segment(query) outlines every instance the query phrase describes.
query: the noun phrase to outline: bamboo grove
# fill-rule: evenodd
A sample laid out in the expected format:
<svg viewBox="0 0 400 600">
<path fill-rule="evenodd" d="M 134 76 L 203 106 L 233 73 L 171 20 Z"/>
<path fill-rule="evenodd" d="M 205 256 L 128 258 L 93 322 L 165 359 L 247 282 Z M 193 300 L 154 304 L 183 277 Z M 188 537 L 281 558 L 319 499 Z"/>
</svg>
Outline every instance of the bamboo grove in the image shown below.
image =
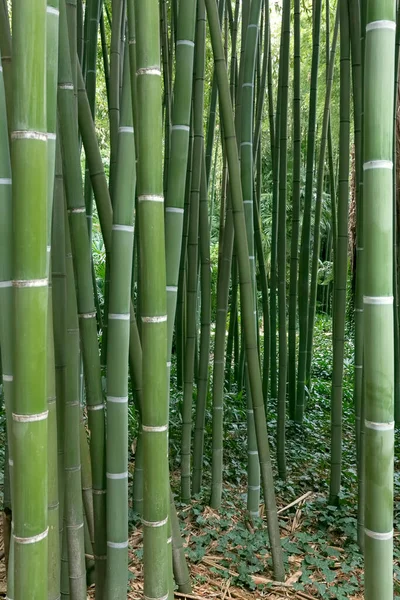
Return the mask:
<svg viewBox="0 0 400 600">
<path fill-rule="evenodd" d="M 144 599 L 161 600 L 192 592 L 175 501 L 187 503 L 209 485 L 209 506 L 220 510 L 224 485 L 224 397 L 232 389 L 243 391 L 247 412 L 247 508 L 249 520 L 259 518 L 261 500 L 265 505 L 265 543 L 272 558 L 274 579 L 284 581 L 285 571 L 273 479 L 286 480 L 286 430 L 290 423 L 302 431 L 312 417 L 313 335 L 317 310 L 332 314 L 331 460 L 328 503 L 337 507 L 341 490 L 344 341 L 348 310 L 353 314 L 355 343 L 354 402 L 358 489 L 358 542 L 365 559 L 365 599 L 393 599 L 393 491 L 394 423 L 400 414 L 396 146 L 399 38 L 395 25 L 400 16 L 395 0 L 280 1 L 276 7 L 262 0 L 0 0 L 0 335 L 2 386 L 7 428 L 3 531 L 7 565 L 8 600 L 84 600 L 93 582 L 96 600 L 123 600 L 128 595 L 129 506 L 140 517 L 143 533 Z M 169 403 L 175 394 L 182 394 L 179 469 L 170 478 L 169 441 Z M 207 405 L 212 407 L 211 462 L 204 462 Z M 307 78 L 302 63 L 304 22 L 310 23 Z M 105 249 L 104 274 L 96 274 L 94 252 L 99 242 Z M 128 420 L 133 412 L 138 438 L 128 438 Z M 99 126 L 99 102 L 106 106 L 106 125 Z M 350 218 L 356 231 L 354 249 L 349 247 Z M 333 276 L 322 282 L 323 265 L 332 265 Z M 267 409 L 275 412 L 274 424 L 267 423 Z"/>
</svg>

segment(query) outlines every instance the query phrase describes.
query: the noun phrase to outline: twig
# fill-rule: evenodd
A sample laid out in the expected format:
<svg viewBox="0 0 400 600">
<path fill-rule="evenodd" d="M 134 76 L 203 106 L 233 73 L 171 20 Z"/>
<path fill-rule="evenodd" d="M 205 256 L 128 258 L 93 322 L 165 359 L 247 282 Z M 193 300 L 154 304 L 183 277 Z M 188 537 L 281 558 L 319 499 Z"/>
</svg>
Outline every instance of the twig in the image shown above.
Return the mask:
<svg viewBox="0 0 400 600">
<path fill-rule="evenodd" d="M 303 501 L 313 494 L 311 493 L 313 492 L 309 491 L 304 494 L 286 506 L 282 508 L 277 511 L 277 514 L 280 514 L 292 507 Z"/>
</svg>

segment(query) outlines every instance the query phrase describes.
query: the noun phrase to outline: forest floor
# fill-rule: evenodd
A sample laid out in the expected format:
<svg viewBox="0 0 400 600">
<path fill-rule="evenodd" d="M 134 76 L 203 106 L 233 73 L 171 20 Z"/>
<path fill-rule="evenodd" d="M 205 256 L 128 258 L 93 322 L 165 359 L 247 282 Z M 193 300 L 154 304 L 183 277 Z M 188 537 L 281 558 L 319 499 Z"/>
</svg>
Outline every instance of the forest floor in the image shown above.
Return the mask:
<svg viewBox="0 0 400 600">
<path fill-rule="evenodd" d="M 246 513 L 246 401 L 243 393 L 234 389 L 225 395 L 224 486 L 222 508 L 217 512 L 209 508 L 211 440 L 211 393 L 207 405 L 203 491 L 188 505 L 177 504 L 184 544 L 192 581 L 192 594 L 187 596 L 176 593 L 176 599 L 201 600 L 205 599 L 242 600 L 295 598 L 299 600 L 335 599 L 362 600 L 363 596 L 363 560 L 357 544 L 357 482 L 352 395 L 353 375 L 353 349 L 349 330 L 345 351 L 343 402 L 343 447 L 342 488 L 339 507 L 328 507 L 330 456 L 330 399 L 332 368 L 331 323 L 329 318 L 319 316 L 317 320 L 313 361 L 313 383 L 309 392 L 304 426 L 300 427 L 288 422 L 286 433 L 287 478 L 284 482 L 274 475 L 286 575 L 285 584 L 278 584 L 273 581 L 271 560 L 263 503 L 258 522 L 250 523 Z M 128 596 L 129 600 L 143 600 L 142 533 L 139 519 L 131 512 Z M 179 499 L 180 406 L 182 395 L 176 391 L 171 394 L 170 429 L 170 455 L 173 489 Z M 399 433 L 397 429 L 395 456 L 395 500 L 394 507 L 395 541 L 394 560 L 395 598 L 400 599 L 400 544 L 398 526 L 400 511 Z M 271 400 L 268 409 L 268 428 L 273 467 L 276 474 L 276 407 Z M 0 597 L 5 595 L 5 568 L 3 558 L 0 562 Z M 134 434 L 137 420 L 131 411 L 130 434 Z M 132 455 L 131 474 L 134 467 L 134 459 Z M 0 528 L 0 557 L 2 532 Z"/>
</svg>

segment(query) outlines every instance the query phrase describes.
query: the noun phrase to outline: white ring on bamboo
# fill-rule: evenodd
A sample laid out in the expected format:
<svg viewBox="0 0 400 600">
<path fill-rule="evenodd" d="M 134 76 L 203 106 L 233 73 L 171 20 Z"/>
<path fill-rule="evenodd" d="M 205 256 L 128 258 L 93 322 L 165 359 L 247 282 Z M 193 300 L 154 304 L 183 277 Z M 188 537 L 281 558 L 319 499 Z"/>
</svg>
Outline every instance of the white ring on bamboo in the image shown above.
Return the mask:
<svg viewBox="0 0 400 600">
<path fill-rule="evenodd" d="M 132 44 L 136 44 L 136 39 L 134 38 L 130 39 L 129 39 L 128 43 L 129 45 Z"/>
<path fill-rule="evenodd" d="M 357 308 L 356 307 L 355 312 L 364 312 L 363 309 L 364 308 Z"/>
<path fill-rule="evenodd" d="M 72 83 L 62 83 L 58 84 L 58 86 L 59 89 L 68 90 L 74 90 L 74 87 Z"/>
<path fill-rule="evenodd" d="M 3 374 L 3 382 L 12 382 L 13 380 L 13 375 L 11 375 Z"/>
<path fill-rule="evenodd" d="M 47 287 L 48 283 L 48 279 L 46 278 L 44 279 L 22 280 L 14 280 L 13 283 L 13 287 L 22 288 L 30 288 Z"/>
<path fill-rule="evenodd" d="M 83 528 L 84 525 L 83 522 L 82 523 L 75 525 L 66 525 L 67 530 L 68 529 L 72 529 L 78 531 L 78 530 Z"/>
<path fill-rule="evenodd" d="M 104 495 L 108 492 L 105 490 L 101 490 L 93 489 L 92 492 L 92 494 L 97 495 Z"/>
<path fill-rule="evenodd" d="M 389 532 L 383 533 L 378 532 L 374 532 L 364 527 L 364 531 L 367 536 L 373 539 L 380 541 L 384 541 L 391 540 L 393 537 L 393 529 Z"/>
<path fill-rule="evenodd" d="M 96 312 L 90 312 L 88 313 L 79 313 L 79 318 L 88 319 L 97 317 L 96 316 Z"/>
<path fill-rule="evenodd" d="M 194 47 L 194 42 L 190 40 L 178 40 L 176 43 L 177 46 L 182 45 L 186 45 L 192 47 Z"/>
<path fill-rule="evenodd" d="M 253 204 L 253 201 L 251 200 L 243 200 L 243 204 Z"/>
<path fill-rule="evenodd" d="M 173 543 L 172 542 L 172 537 L 169 537 L 167 540 L 167 544 Z"/>
<path fill-rule="evenodd" d="M 260 486 L 253 486 L 249 485 L 248 488 L 250 490 L 254 491 L 258 491 L 260 490 Z"/>
<path fill-rule="evenodd" d="M 153 317 L 147 316 L 142 316 L 141 318 L 143 323 L 159 323 L 166 322 L 167 320 L 167 315 L 163 315 L 161 316 L 151 316 Z"/>
<path fill-rule="evenodd" d="M 214 405 L 213 410 L 223 410 L 223 406 L 215 406 Z"/>
<path fill-rule="evenodd" d="M 76 465 L 78 466 L 68 467 L 64 467 L 64 470 L 68 472 L 77 472 L 81 471 L 81 465 Z"/>
<path fill-rule="evenodd" d="M 373 430 L 380 431 L 390 431 L 394 429 L 394 425 L 395 425 L 394 421 L 390 422 L 375 422 L 369 421 L 365 419 L 365 427 L 366 427 Z"/>
<path fill-rule="evenodd" d="M 94 411 L 103 410 L 104 408 L 104 404 L 102 403 L 103 404 L 91 405 L 87 405 L 87 410 L 90 411 Z"/>
<path fill-rule="evenodd" d="M 253 414 L 254 413 L 253 409 L 248 409 L 245 411 L 249 414 Z"/>
<path fill-rule="evenodd" d="M 75 214 L 86 213 L 86 208 L 84 207 L 79 207 L 75 208 L 71 208 L 66 211 L 70 214 Z"/>
<path fill-rule="evenodd" d="M 47 141 L 47 134 L 42 132 L 35 131 L 31 131 L 25 130 L 27 131 L 13 131 L 11 135 L 12 140 L 21 139 L 28 139 L 40 141 Z"/>
<path fill-rule="evenodd" d="M 0 288 L 5 288 L 12 287 L 12 281 L 10 280 L 6 281 L 0 281 Z"/>
<path fill-rule="evenodd" d="M 164 526 L 168 521 L 168 515 L 166 518 L 160 521 L 152 522 L 154 521 L 146 521 L 146 520 L 142 518 L 142 524 L 149 527 L 153 527 L 155 528 Z"/>
<path fill-rule="evenodd" d="M 184 209 L 183 208 L 173 207 L 166 207 L 166 212 L 168 212 L 182 214 L 184 213 Z"/>
<path fill-rule="evenodd" d="M 14 463 L 13 459 L 9 459 L 8 462 L 9 466 L 11 466 L 11 468 L 14 464 Z"/>
<path fill-rule="evenodd" d="M 37 422 L 42 421 L 47 419 L 48 415 L 48 410 L 44 411 L 45 412 L 35 414 L 27 415 L 12 413 L 12 417 L 14 421 L 19 422 Z"/>
<path fill-rule="evenodd" d="M 190 127 L 186 125 L 173 125 L 171 129 L 173 131 L 183 131 L 188 132 L 190 131 Z"/>
<path fill-rule="evenodd" d="M 249 87 L 253 88 L 254 87 L 253 83 L 244 83 L 243 82 L 242 87 Z"/>
<path fill-rule="evenodd" d="M 377 29 L 387 29 L 395 31 L 396 29 L 396 24 L 394 21 L 386 20 L 379 20 L 368 23 L 366 26 L 366 31 L 367 33 L 372 30 Z"/>
<path fill-rule="evenodd" d="M 109 319 L 114 320 L 120 320 L 129 321 L 130 319 L 130 313 L 109 313 L 108 316 Z"/>
<path fill-rule="evenodd" d="M 142 425 L 142 431 L 147 432 L 155 432 L 159 433 L 164 432 L 168 430 L 168 424 L 160 426 L 150 426 Z"/>
<path fill-rule="evenodd" d="M 217 312 L 226 312 L 226 309 L 224 308 L 219 308 L 218 307 Z"/>
<path fill-rule="evenodd" d="M 178 289 L 178 287 L 176 286 L 166 286 L 166 291 L 168 292 L 177 293 Z"/>
<path fill-rule="evenodd" d="M 145 595 L 143 596 L 144 600 L 167 600 L 169 596 L 169 594 L 167 594 L 161 597 L 157 598 L 155 598 L 149 597 Z"/>
<path fill-rule="evenodd" d="M 251 146 L 253 145 L 252 142 L 250 142 L 244 141 L 246 142 L 241 142 L 241 147 L 246 146 Z"/>
<path fill-rule="evenodd" d="M 249 455 L 258 455 L 258 451 L 253 451 L 255 450 L 250 451 L 250 450 L 246 453 Z"/>
<path fill-rule="evenodd" d="M 133 126 L 120 126 L 118 130 L 119 133 L 134 133 L 134 129 Z"/>
<path fill-rule="evenodd" d="M 94 69 L 88 69 L 87 72 L 87 74 L 91 73 L 95 74 L 96 72 L 96 70 Z"/>
<path fill-rule="evenodd" d="M 378 169 L 388 169 L 392 170 L 393 168 L 393 162 L 389 160 L 370 160 L 372 161 L 368 161 L 363 164 L 363 170 Z"/>
<path fill-rule="evenodd" d="M 12 179 L 10 178 L 0 178 L 0 185 L 11 185 L 12 183 Z"/>
<path fill-rule="evenodd" d="M 107 396 L 107 402 L 116 403 L 121 403 L 119 404 L 127 403 L 128 401 L 128 396 L 123 396 L 119 397 L 113 396 Z"/>
<path fill-rule="evenodd" d="M 255 256 L 249 256 L 249 260 L 255 260 Z"/>
<path fill-rule="evenodd" d="M 364 296 L 363 299 L 364 304 L 375 305 L 392 305 L 393 303 L 393 296 Z"/>
<path fill-rule="evenodd" d="M 171 363 L 172 365 L 171 361 L 167 361 L 166 365 L 168 367 L 166 368 L 171 368 Z"/>
<path fill-rule="evenodd" d="M 258 25 L 256 24 L 249 24 L 248 27 L 248 29 L 253 28 L 257 28 L 258 30 Z"/>
<path fill-rule="evenodd" d="M 143 68 L 139 68 L 136 73 L 138 75 L 152 75 L 161 76 L 161 70 L 157 67 L 141 67 Z"/>
<path fill-rule="evenodd" d="M 224 364 L 224 360 L 216 360 L 215 359 L 214 364 Z"/>
<path fill-rule="evenodd" d="M 118 480 L 127 479 L 128 477 L 128 472 L 126 471 L 127 472 L 117 473 L 112 473 L 106 472 L 106 475 L 107 479 Z"/>
<path fill-rule="evenodd" d="M 355 365 L 355 368 L 358 369 L 362 369 L 363 367 L 363 365 Z"/>
<path fill-rule="evenodd" d="M 107 541 L 107 545 L 109 548 L 118 549 L 124 549 L 128 547 L 129 541 L 127 540 L 128 541 L 121 542 L 117 542 Z"/>
<path fill-rule="evenodd" d="M 56 140 L 56 133 L 48 132 L 47 135 L 48 140 Z"/>
<path fill-rule="evenodd" d="M 162 195 L 158 195 L 154 194 L 154 195 L 149 194 L 147 195 L 142 195 L 138 197 L 138 201 L 140 202 L 147 201 L 151 202 L 164 203 L 164 198 Z"/>
<path fill-rule="evenodd" d="M 47 6 L 47 13 L 52 14 L 56 16 L 59 16 L 59 10 L 56 8 L 49 6 Z"/>
<path fill-rule="evenodd" d="M 116 224 L 112 226 L 112 230 L 115 231 L 122 231 L 132 233 L 134 232 L 134 226 L 126 225 L 122 225 Z"/>
<path fill-rule="evenodd" d="M 14 540 L 18 543 L 23 544 L 32 544 L 40 541 L 46 538 L 48 534 L 48 529 L 50 528 L 45 528 L 47 529 L 43 532 L 37 535 L 31 537 L 27 537 L 27 538 L 16 536 L 14 533 L 13 536 Z"/>
</svg>

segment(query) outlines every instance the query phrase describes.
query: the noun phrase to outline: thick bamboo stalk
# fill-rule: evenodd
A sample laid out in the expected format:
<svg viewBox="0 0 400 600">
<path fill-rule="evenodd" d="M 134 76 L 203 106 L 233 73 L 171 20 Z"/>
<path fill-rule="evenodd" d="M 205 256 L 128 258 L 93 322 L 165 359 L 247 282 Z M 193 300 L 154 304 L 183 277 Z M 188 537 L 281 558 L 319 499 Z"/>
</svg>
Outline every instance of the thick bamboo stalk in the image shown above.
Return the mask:
<svg viewBox="0 0 400 600">
<path fill-rule="evenodd" d="M 369 0 L 366 13 L 364 109 L 364 233 L 365 255 L 364 317 L 365 321 L 364 340 L 365 388 L 365 552 L 365 600 L 390 600 L 393 596 L 393 463 L 394 441 L 394 364 L 393 311 L 393 176 L 393 123 L 396 5 L 392 0 L 383 1 Z"/>
<path fill-rule="evenodd" d="M 118 151 L 115 175 L 112 240 L 110 268 L 110 287 L 108 323 L 107 371 L 107 593 L 110 598 L 121 600 L 126 598 L 128 568 L 128 378 L 131 278 L 133 251 L 133 217 L 136 180 L 135 145 L 133 122 L 128 49 L 126 47 L 124 60 L 123 87 L 118 135 Z"/>
<path fill-rule="evenodd" d="M 14 489 L 18 491 L 13 500 L 13 513 L 15 552 L 14 572 L 15 580 L 14 599 L 41 600 L 47 597 L 48 565 L 48 543 L 47 488 L 48 412 L 46 390 L 47 318 L 48 296 L 47 261 L 47 183 L 46 46 L 46 0 L 37 0 L 28 4 L 20 0 L 14 0 L 12 5 L 13 57 L 13 114 L 12 147 L 14 262 L 13 278 L 14 298 L 14 362 L 13 431 Z"/>
<path fill-rule="evenodd" d="M 167 598 L 169 586 L 169 566 L 167 546 L 168 509 L 169 501 L 168 478 L 168 393 L 166 364 L 167 360 L 167 313 L 165 259 L 163 183 L 162 172 L 162 122 L 159 13 L 157 0 L 137 4 L 135 8 L 137 47 L 138 135 L 139 148 L 138 179 L 138 198 L 140 229 L 142 288 L 143 397 L 142 414 L 144 477 L 143 531 L 144 539 L 144 595 L 150 598 Z"/>
</svg>

